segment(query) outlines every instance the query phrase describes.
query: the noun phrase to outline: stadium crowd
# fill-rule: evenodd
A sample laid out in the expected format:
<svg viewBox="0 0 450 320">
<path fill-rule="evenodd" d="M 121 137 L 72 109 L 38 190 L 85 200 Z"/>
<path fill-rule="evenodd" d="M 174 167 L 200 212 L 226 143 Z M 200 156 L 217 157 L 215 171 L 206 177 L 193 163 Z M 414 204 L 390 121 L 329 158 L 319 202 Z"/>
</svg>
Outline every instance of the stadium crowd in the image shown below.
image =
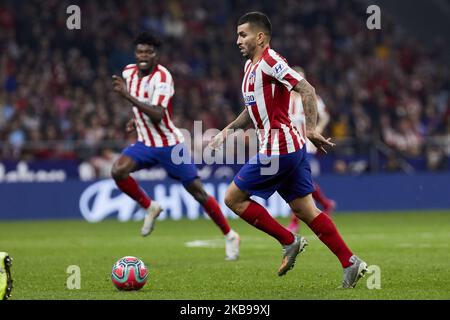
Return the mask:
<svg viewBox="0 0 450 320">
<path fill-rule="evenodd" d="M 180 127 L 193 131 L 194 120 L 202 120 L 203 129 L 222 128 L 236 117 L 243 105 L 240 90 L 244 62 L 236 46 L 235 24 L 240 15 L 248 11 L 258 10 L 268 13 L 274 29 L 272 46 L 286 57 L 291 65 L 301 65 L 306 71 L 307 77 L 327 104 L 331 121 L 326 133 L 339 141 L 351 141 L 346 148 L 337 148 L 332 152 L 350 154 L 367 153 L 375 141 L 383 141 L 394 153 L 409 157 L 428 155 L 438 160 L 434 167 L 439 168 L 442 159 L 450 156 L 450 70 L 444 60 L 444 41 L 437 39 L 432 47 L 427 47 L 407 34 L 389 19 L 383 17 L 382 30 L 367 30 L 365 6 L 362 2 L 329 0 L 324 1 L 302 0 L 265 1 L 245 0 L 218 1 L 196 0 L 145 1 L 73 1 L 81 7 L 81 30 L 68 30 L 66 25 L 68 1 L 45 0 L 20 2 L 5 0 L 0 4 L 0 159 L 33 159 L 66 158 L 85 160 L 102 154 L 110 154 L 109 150 L 119 151 L 131 137 L 125 133 L 125 125 L 131 115 L 131 108 L 112 92 L 111 75 L 120 74 L 123 67 L 134 61 L 133 38 L 141 30 L 153 30 L 164 42 L 160 60 L 173 74 L 176 92 L 173 103 L 174 123 Z M 446 141 L 438 147 L 424 143 L 432 137 Z"/>
</svg>

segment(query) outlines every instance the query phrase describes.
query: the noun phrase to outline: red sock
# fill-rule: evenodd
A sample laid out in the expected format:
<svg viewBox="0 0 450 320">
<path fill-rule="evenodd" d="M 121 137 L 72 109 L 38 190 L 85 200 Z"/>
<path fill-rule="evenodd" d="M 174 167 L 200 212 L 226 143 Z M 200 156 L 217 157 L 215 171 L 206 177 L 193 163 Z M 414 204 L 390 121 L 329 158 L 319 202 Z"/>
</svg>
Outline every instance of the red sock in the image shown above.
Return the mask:
<svg viewBox="0 0 450 320">
<path fill-rule="evenodd" d="M 336 227 L 331 219 L 324 213 L 320 213 L 309 225 L 312 230 L 325 245 L 337 256 L 341 263 L 344 269 L 345 268 L 353 264 L 349 260 L 353 254 L 347 246 L 341 237 Z"/>
<path fill-rule="evenodd" d="M 151 200 L 145 192 L 145 191 L 141 189 L 135 180 L 130 176 L 127 177 L 127 178 L 119 180 L 115 180 L 116 183 L 118 187 L 121 191 L 125 193 L 140 204 L 144 209 L 146 209 L 150 206 L 151 202 Z"/>
<path fill-rule="evenodd" d="M 209 216 L 221 230 L 225 236 L 231 229 L 228 223 L 221 210 L 219 205 L 214 197 L 210 196 L 209 196 L 203 207 Z"/>
<path fill-rule="evenodd" d="M 253 201 L 250 201 L 250 203 L 246 210 L 239 216 L 250 224 L 275 238 L 283 245 L 292 244 L 295 239 L 293 234 L 281 225 L 272 217 L 270 215 L 264 207 Z"/>
<path fill-rule="evenodd" d="M 313 199 L 319 202 L 324 209 L 327 208 L 330 202 L 330 201 L 321 190 L 320 186 L 318 184 L 314 183 L 314 187 L 315 189 L 313 193 L 312 192 Z"/>
</svg>

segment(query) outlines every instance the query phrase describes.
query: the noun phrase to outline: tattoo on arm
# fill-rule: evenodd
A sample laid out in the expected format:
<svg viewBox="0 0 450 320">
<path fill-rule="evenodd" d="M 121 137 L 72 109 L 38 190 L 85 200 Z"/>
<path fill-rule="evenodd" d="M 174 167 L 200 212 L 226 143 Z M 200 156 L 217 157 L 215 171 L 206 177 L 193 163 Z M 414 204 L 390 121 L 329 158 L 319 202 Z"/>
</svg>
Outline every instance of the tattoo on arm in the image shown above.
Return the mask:
<svg viewBox="0 0 450 320">
<path fill-rule="evenodd" d="M 305 122 L 307 130 L 313 130 L 316 128 L 317 118 L 317 98 L 315 93 L 315 89 L 303 78 L 294 88 L 294 92 L 295 91 L 301 95 L 301 97 L 305 114 Z"/>
<path fill-rule="evenodd" d="M 244 129 L 247 127 L 251 120 L 247 108 L 244 109 L 244 110 L 226 129 L 236 130 L 239 129 Z"/>
</svg>

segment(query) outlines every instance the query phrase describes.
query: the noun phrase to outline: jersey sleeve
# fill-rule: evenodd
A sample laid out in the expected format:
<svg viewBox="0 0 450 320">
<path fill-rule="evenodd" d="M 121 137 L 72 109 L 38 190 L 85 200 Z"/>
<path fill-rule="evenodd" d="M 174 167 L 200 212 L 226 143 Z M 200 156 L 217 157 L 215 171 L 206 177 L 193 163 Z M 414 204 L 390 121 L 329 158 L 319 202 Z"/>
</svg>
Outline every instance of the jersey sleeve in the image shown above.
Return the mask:
<svg viewBox="0 0 450 320">
<path fill-rule="evenodd" d="M 288 64 L 286 60 L 277 53 L 271 49 L 264 59 L 267 65 L 265 72 L 269 75 L 274 78 L 281 83 L 290 91 L 299 82 L 304 79 L 300 74 L 291 68 Z"/>
<path fill-rule="evenodd" d="M 169 72 L 163 70 L 159 70 L 155 75 L 154 89 L 153 94 L 151 100 L 151 105 L 158 105 L 164 107 L 162 108 L 167 108 L 170 100 L 174 93 L 174 88 L 172 78 Z"/>
<path fill-rule="evenodd" d="M 122 78 L 125 79 L 129 78 L 134 71 L 135 71 L 136 67 L 136 65 L 134 64 L 129 64 L 123 69 L 122 74 Z"/>
</svg>

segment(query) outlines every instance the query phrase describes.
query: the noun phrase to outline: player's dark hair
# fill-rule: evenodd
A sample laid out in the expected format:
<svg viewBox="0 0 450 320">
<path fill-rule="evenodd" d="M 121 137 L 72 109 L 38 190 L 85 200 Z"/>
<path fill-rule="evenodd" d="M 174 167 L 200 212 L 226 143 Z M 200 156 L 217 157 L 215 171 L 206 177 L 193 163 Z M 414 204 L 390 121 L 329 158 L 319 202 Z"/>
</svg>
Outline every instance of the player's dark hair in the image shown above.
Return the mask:
<svg viewBox="0 0 450 320">
<path fill-rule="evenodd" d="M 250 12 L 240 17 L 237 24 L 238 26 L 243 24 L 248 23 L 257 27 L 261 28 L 264 32 L 266 34 L 270 36 L 271 36 L 272 28 L 271 23 L 269 19 L 264 13 L 258 12 Z"/>
<path fill-rule="evenodd" d="M 159 39 L 151 33 L 147 31 L 144 31 L 140 33 L 139 34 L 134 41 L 134 45 L 136 46 L 139 44 L 145 44 L 153 46 L 155 48 L 160 48 L 162 44 L 161 40 Z"/>
</svg>

